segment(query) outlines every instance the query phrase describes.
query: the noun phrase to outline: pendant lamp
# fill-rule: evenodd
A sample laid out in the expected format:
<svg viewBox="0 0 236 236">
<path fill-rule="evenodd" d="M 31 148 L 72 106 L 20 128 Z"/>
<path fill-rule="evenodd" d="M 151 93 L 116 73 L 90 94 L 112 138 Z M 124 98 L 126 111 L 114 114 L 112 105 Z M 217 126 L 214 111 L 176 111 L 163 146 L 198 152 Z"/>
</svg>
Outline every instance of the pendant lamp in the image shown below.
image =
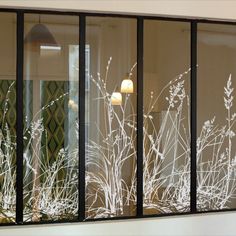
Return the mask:
<svg viewBox="0 0 236 236">
<path fill-rule="evenodd" d="M 133 82 L 130 78 L 130 74 L 128 72 L 125 78 L 124 78 L 121 84 L 121 93 L 133 93 L 134 87 L 133 89 L 134 85 L 133 87 Z"/>
<path fill-rule="evenodd" d="M 112 93 L 111 98 L 111 104 L 114 105 L 122 105 L 122 96 L 120 92 L 117 92 L 117 89 Z"/>
<path fill-rule="evenodd" d="M 55 39 L 46 26 L 40 22 L 40 15 L 39 18 L 39 23 L 35 24 L 28 33 L 25 37 L 24 42 L 27 44 L 36 44 L 40 46 L 42 45 L 47 46 L 58 46 L 58 45 Z"/>
</svg>

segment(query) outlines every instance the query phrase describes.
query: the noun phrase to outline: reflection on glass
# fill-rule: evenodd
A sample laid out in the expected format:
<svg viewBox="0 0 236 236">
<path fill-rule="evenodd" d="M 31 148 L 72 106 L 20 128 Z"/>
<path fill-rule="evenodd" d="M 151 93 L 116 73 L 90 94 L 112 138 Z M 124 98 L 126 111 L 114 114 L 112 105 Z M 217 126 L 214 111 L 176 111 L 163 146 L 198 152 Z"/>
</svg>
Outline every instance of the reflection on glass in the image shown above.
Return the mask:
<svg viewBox="0 0 236 236">
<path fill-rule="evenodd" d="M 79 48 L 78 17 L 66 16 L 36 15 L 27 14 L 25 17 L 25 35 L 24 44 L 25 48 L 24 55 L 25 59 L 24 64 L 24 77 L 25 81 L 24 96 L 24 201 L 24 221 L 40 221 L 68 219 L 76 218 L 78 213 L 78 132 L 78 60 Z"/>
<path fill-rule="evenodd" d="M 197 147 L 197 209 L 200 211 L 217 210 L 236 207 L 236 157 L 235 155 L 236 151 L 235 126 L 236 118 L 235 107 L 234 92 L 236 71 L 235 67 L 236 55 L 236 30 L 235 26 L 208 24 L 199 24 L 198 31 L 198 87 L 197 102 L 198 106 L 197 119 L 198 134 Z"/>
<path fill-rule="evenodd" d="M 15 222 L 16 206 L 16 191 L 15 193 L 16 179 L 16 80 L 15 62 L 16 58 L 16 33 L 15 35 L 16 27 L 16 15 L 11 13 L 0 13 L 0 31 L 5 33 L 0 33 L 0 105 L 0 223 L 4 223 Z"/>
<path fill-rule="evenodd" d="M 88 52 L 86 56 L 86 67 L 88 72 L 86 80 L 88 85 L 86 91 L 86 197 L 86 218 L 103 218 L 123 216 L 130 216 L 136 214 L 136 111 L 136 101 L 137 97 L 136 92 L 137 87 L 136 76 L 136 20 L 115 18 L 87 17 L 86 45 L 90 50 L 90 62 L 88 59 Z M 121 84 L 123 79 L 127 79 L 127 72 L 129 79 L 134 83 L 134 91 L 121 92 Z"/>
<path fill-rule="evenodd" d="M 143 200 L 144 214 L 159 214 L 184 212 L 189 211 L 190 205 L 190 128 L 190 118 L 189 95 L 190 91 L 189 84 L 190 50 L 189 23 L 184 23 L 146 20 L 144 24 L 144 124 L 144 129 L 143 146 L 144 150 L 143 171 Z"/>
</svg>

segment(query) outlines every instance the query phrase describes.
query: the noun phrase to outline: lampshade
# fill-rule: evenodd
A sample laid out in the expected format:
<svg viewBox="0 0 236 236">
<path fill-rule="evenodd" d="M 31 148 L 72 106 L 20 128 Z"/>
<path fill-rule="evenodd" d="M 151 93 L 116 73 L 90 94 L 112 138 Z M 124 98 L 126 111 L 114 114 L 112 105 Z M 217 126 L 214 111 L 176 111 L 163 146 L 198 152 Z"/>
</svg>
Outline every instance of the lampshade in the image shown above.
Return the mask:
<svg viewBox="0 0 236 236">
<path fill-rule="evenodd" d="M 111 104 L 114 105 L 122 105 L 122 96 L 120 92 L 113 92 L 111 96 Z"/>
<path fill-rule="evenodd" d="M 123 80 L 121 84 L 121 93 L 133 93 L 133 81 L 131 79 L 127 78 Z"/>
<path fill-rule="evenodd" d="M 44 24 L 39 23 L 35 25 L 31 28 L 31 29 L 26 36 L 24 40 L 25 43 L 34 44 L 44 45 L 53 46 L 58 46 L 58 45 L 55 39 L 48 29 Z"/>
<path fill-rule="evenodd" d="M 78 111 L 78 105 L 75 103 L 76 102 L 70 99 L 68 103 L 68 107 L 72 109 L 72 111 Z"/>
</svg>

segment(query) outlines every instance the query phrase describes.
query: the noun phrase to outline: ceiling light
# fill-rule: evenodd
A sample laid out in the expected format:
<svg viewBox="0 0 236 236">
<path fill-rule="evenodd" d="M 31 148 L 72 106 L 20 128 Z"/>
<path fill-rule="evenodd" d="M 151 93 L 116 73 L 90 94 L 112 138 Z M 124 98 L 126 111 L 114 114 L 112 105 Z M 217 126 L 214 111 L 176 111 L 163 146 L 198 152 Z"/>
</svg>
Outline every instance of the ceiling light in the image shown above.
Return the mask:
<svg viewBox="0 0 236 236">
<path fill-rule="evenodd" d="M 121 93 L 133 93 L 134 87 L 133 89 L 134 85 L 133 87 L 133 82 L 130 78 L 130 76 L 128 73 L 125 78 L 123 80 L 121 84 Z"/>
<path fill-rule="evenodd" d="M 27 44 L 35 44 L 47 46 L 57 47 L 58 45 L 55 39 L 49 30 L 45 25 L 40 22 L 40 15 L 39 18 L 39 23 L 33 26 L 25 37 L 24 42 Z"/>
<path fill-rule="evenodd" d="M 122 96 L 120 92 L 113 92 L 111 96 L 111 104 L 114 105 L 122 105 Z"/>
</svg>

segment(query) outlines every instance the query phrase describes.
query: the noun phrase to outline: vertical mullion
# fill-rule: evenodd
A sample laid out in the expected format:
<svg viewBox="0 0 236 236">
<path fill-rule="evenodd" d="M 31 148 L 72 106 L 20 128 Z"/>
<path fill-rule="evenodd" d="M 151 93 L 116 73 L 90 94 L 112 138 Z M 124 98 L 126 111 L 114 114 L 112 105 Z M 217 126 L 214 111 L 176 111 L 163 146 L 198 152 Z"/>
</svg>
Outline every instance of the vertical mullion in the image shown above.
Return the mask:
<svg viewBox="0 0 236 236">
<path fill-rule="evenodd" d="M 143 214 L 143 18 L 138 16 L 137 21 L 137 216 L 142 218 Z"/>
<path fill-rule="evenodd" d="M 86 34 L 85 27 L 85 15 L 81 14 L 80 16 L 79 23 L 79 189 L 78 187 L 79 193 L 79 221 L 83 221 L 85 218 L 85 32 Z"/>
<path fill-rule="evenodd" d="M 190 191 L 190 207 L 191 213 L 195 213 L 197 210 L 197 169 L 196 171 L 197 165 L 196 160 L 197 148 L 196 144 L 197 138 L 197 22 L 192 20 L 191 25 L 191 161 L 190 174 L 191 178 Z"/>
<path fill-rule="evenodd" d="M 23 223 L 23 72 L 24 50 L 24 14 L 22 11 L 18 11 L 17 14 L 17 47 L 16 70 L 16 112 L 17 116 L 16 125 L 16 135 L 17 133 L 16 142 L 17 145 L 16 150 L 16 177 L 16 223 L 21 224 Z"/>
</svg>

